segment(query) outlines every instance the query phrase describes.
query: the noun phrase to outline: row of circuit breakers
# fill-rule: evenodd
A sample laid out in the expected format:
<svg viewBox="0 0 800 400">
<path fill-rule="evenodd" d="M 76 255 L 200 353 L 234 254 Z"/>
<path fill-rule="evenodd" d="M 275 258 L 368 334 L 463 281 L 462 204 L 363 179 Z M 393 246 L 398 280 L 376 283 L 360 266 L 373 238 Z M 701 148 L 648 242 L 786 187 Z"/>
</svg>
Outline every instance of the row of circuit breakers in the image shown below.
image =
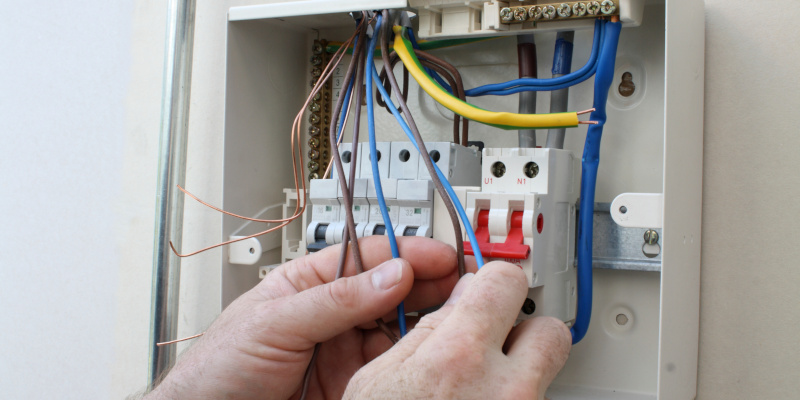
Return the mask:
<svg viewBox="0 0 800 400">
<path fill-rule="evenodd" d="M 573 157 L 570 151 L 550 148 L 486 148 L 481 152 L 474 148 L 447 142 L 426 143 L 430 156 L 454 188 L 475 232 L 477 243 L 485 260 L 503 260 L 520 266 L 526 273 L 529 283 L 529 301 L 520 313 L 521 318 L 543 315 L 553 316 L 569 322 L 574 319 L 576 294 L 575 245 L 575 202 L 578 194 L 574 193 Z M 385 200 L 396 236 L 416 236 L 431 237 L 455 245 L 454 228 L 416 148 L 410 142 L 378 142 L 377 146 L 379 171 Z M 311 211 L 305 231 L 305 247 L 309 253 L 342 242 L 345 229 L 344 201 L 337 177 L 335 173 L 331 179 L 314 179 L 310 181 L 308 197 Z M 386 229 L 377 201 L 368 144 L 359 143 L 352 205 L 357 236 L 384 235 Z M 345 171 L 349 171 L 353 144 L 344 142 L 339 148 Z M 473 245 L 465 235 L 465 254 L 472 255 Z"/>
</svg>

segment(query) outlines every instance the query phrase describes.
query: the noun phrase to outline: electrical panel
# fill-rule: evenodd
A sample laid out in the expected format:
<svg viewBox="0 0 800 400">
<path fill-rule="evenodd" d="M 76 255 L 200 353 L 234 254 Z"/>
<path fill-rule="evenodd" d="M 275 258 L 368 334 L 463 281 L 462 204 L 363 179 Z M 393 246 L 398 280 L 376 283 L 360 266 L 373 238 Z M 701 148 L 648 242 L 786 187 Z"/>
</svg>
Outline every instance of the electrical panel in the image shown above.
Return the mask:
<svg viewBox="0 0 800 400">
<path fill-rule="evenodd" d="M 223 263 L 222 307 L 259 282 L 276 265 L 342 241 L 344 233 L 344 196 L 338 181 L 344 179 L 353 189 L 352 211 L 358 236 L 383 235 L 386 228 L 378 203 L 366 134 L 359 143 L 348 143 L 352 120 L 343 127 L 345 140 L 333 149 L 326 139 L 340 91 L 347 83 L 341 65 L 303 114 L 303 153 L 308 155 L 305 192 L 294 190 L 289 130 L 294 116 L 330 59 L 328 48 L 344 41 L 355 29 L 350 11 L 387 8 L 415 13 L 410 23 L 420 40 L 469 40 L 469 44 L 429 50 L 458 68 L 467 89 L 518 78 L 517 35 L 534 34 L 539 78 L 550 78 L 558 32 L 574 31 L 573 70 L 590 61 L 596 15 L 619 18 L 622 25 L 608 99 L 593 213 L 593 304 L 588 334 L 573 349 L 566 366 L 546 395 L 552 399 L 682 399 L 694 397 L 697 365 L 702 145 L 703 4 L 686 0 L 616 0 L 558 3 L 543 1 L 320 1 L 300 7 L 290 2 L 271 2 L 231 8 L 228 16 L 223 207 L 254 218 L 289 218 L 299 207 L 306 207 L 302 217 L 281 229 L 280 235 L 248 239 L 226 248 Z M 586 124 L 567 130 L 563 148 L 520 148 L 517 133 L 469 121 L 469 142 L 453 143 L 453 114 L 410 80 L 407 98 L 429 152 L 422 156 L 387 112 L 377 107 L 375 117 L 380 185 L 395 235 L 427 236 L 453 244 L 454 230 L 422 157 L 431 157 L 451 185 L 474 230 L 475 240 L 463 237 L 467 255 L 479 248 L 485 260 L 503 260 L 521 266 L 529 280 L 529 300 L 520 312 L 519 319 L 548 314 L 574 324 L 579 282 L 576 272 L 582 172 Z M 593 107 L 593 77 L 569 88 L 568 110 L 585 110 Z M 469 98 L 478 109 L 517 111 L 518 95 Z M 254 233 L 254 225 L 225 216 L 221 240 L 240 238 Z M 332 152 L 339 152 L 346 174 L 356 152 L 354 178 L 339 176 L 334 167 L 325 175 Z M 549 92 L 538 92 L 535 112 L 548 113 L 551 105 Z M 535 134 L 543 147 L 546 128 Z"/>
</svg>

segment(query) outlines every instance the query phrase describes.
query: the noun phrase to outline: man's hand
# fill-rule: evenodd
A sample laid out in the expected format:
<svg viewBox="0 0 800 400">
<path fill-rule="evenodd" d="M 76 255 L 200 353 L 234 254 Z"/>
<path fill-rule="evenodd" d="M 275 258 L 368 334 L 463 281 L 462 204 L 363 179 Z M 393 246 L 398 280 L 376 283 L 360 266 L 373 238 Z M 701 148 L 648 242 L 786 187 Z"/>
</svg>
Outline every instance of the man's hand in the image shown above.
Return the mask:
<svg viewBox="0 0 800 400">
<path fill-rule="evenodd" d="M 409 237 L 397 238 L 402 259 L 392 260 L 386 237 L 370 237 L 359 240 L 365 273 L 354 276 L 355 270 L 351 255 L 344 274 L 351 277 L 334 280 L 341 246 L 335 246 L 285 264 L 273 271 L 256 287 L 243 295 L 227 307 L 202 338 L 180 357 L 174 368 L 148 398 L 190 399 L 233 398 L 283 399 L 297 397 L 316 343 L 322 343 L 309 389 L 309 398 L 340 398 L 350 378 L 364 365 L 391 347 L 389 339 L 375 327 L 374 320 L 380 317 L 394 320 L 394 308 L 405 299 L 407 311 L 424 309 L 444 302 L 458 281 L 455 251 L 451 247 L 431 239 Z M 468 264 L 468 270 L 475 270 L 474 264 Z"/>
<path fill-rule="evenodd" d="M 446 304 L 439 310 L 422 318 L 413 330 L 391 349 L 360 370 L 351 380 L 344 397 L 350 399 L 442 398 L 455 399 L 542 399 L 547 388 L 566 361 L 571 345 L 571 336 L 564 323 L 554 318 L 534 318 L 512 328 L 527 293 L 527 281 L 519 267 L 503 262 L 487 263 L 475 276 L 468 274 L 459 282 Z"/>
</svg>

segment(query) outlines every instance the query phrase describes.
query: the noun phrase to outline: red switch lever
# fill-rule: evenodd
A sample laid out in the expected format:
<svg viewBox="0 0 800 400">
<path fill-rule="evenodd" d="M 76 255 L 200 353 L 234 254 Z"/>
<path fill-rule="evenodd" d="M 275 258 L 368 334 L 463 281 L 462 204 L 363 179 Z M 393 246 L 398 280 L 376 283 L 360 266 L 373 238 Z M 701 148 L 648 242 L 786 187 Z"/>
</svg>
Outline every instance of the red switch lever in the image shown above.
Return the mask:
<svg viewBox="0 0 800 400">
<path fill-rule="evenodd" d="M 511 226 L 504 243 L 489 243 L 490 236 L 488 227 L 489 215 L 488 209 L 479 211 L 477 228 L 475 234 L 481 252 L 484 258 L 526 259 L 530 253 L 530 246 L 523 244 L 524 237 L 522 229 L 523 212 L 520 211 L 512 212 L 511 219 Z M 464 250 L 466 255 L 474 255 L 472 244 L 468 242 L 464 242 Z"/>
</svg>

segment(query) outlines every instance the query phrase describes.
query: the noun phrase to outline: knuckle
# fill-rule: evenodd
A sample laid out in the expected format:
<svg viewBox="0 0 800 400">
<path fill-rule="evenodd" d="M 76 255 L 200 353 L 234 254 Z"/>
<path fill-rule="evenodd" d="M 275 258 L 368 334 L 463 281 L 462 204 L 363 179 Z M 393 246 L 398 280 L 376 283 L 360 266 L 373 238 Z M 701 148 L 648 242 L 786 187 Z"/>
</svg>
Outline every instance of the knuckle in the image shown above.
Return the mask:
<svg viewBox="0 0 800 400">
<path fill-rule="evenodd" d="M 322 286 L 327 289 L 325 291 L 326 302 L 329 303 L 332 308 L 339 309 L 350 309 L 355 308 L 358 304 L 358 300 L 360 291 L 358 286 L 354 279 L 350 278 L 342 278 L 328 285 Z"/>
</svg>

